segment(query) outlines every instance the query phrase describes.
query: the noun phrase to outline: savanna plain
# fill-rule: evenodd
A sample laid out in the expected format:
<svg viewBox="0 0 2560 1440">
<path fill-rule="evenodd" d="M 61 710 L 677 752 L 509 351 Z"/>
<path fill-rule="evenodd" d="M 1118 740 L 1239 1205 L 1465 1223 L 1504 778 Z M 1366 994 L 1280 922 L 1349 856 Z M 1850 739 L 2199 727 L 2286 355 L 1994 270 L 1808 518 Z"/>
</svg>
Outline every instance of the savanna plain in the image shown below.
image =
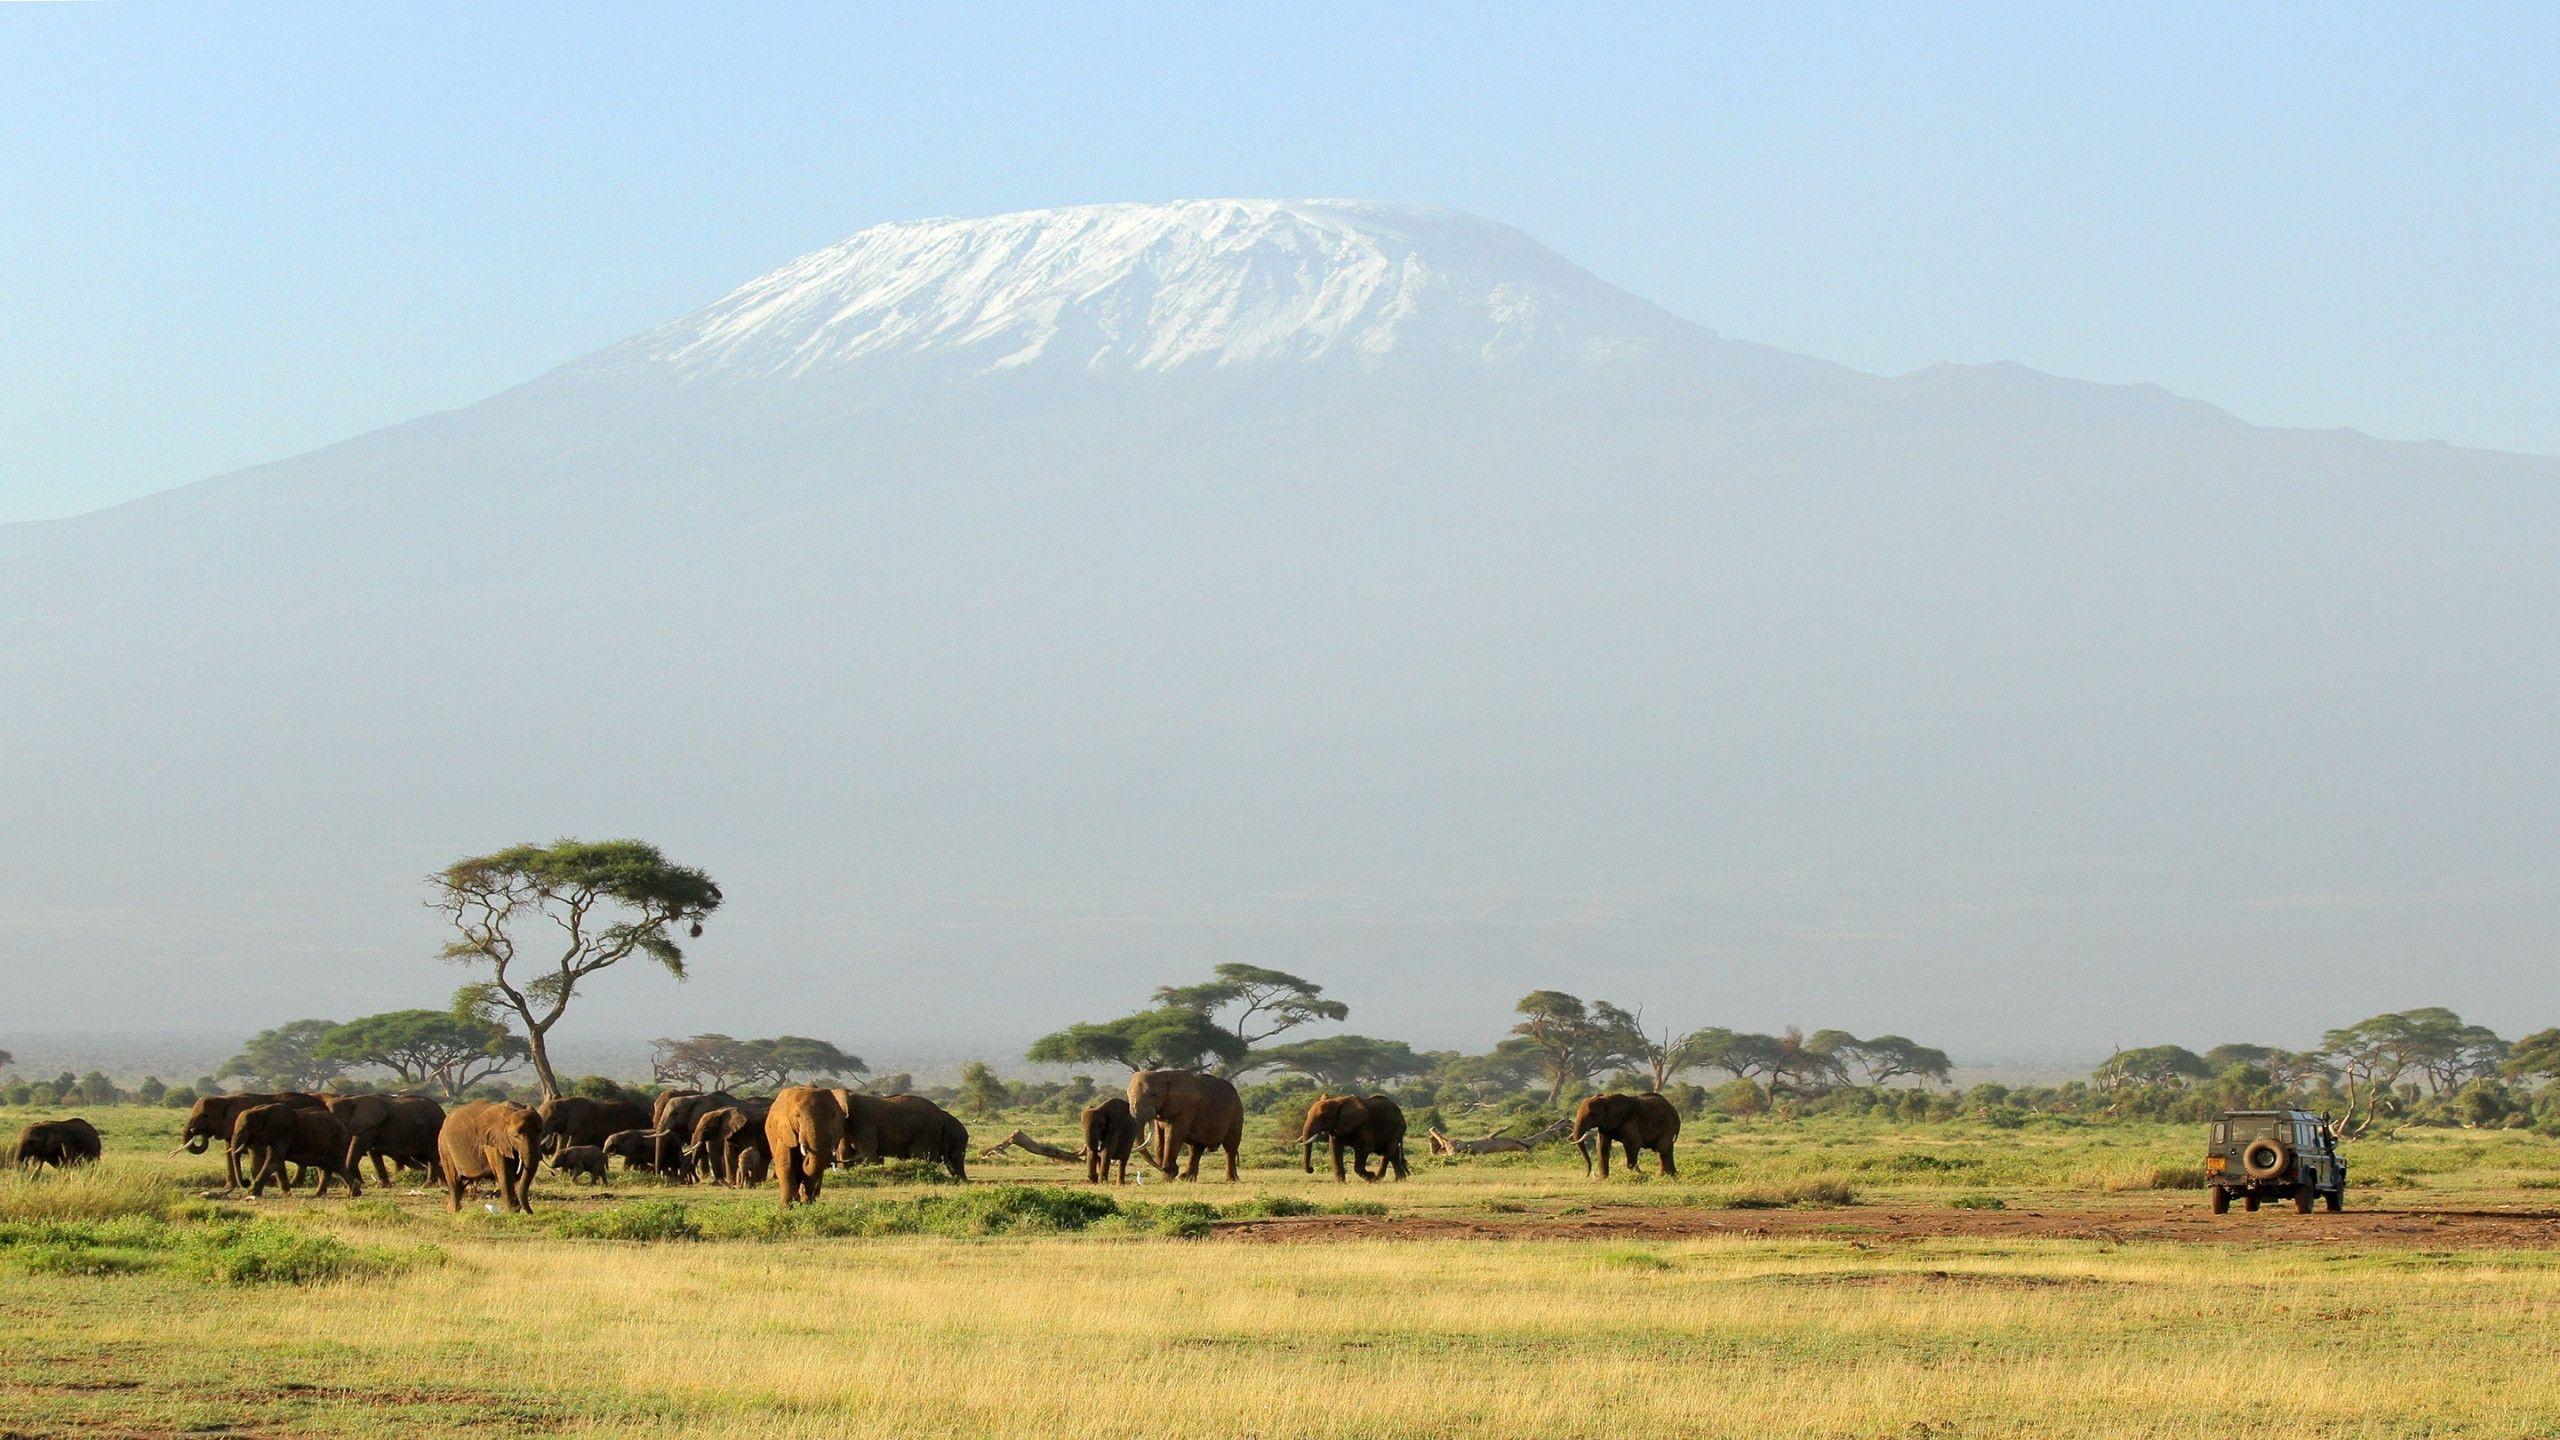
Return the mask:
<svg viewBox="0 0 2560 1440">
<path fill-rule="evenodd" d="M 1678 1176 L 1589 1178 L 1569 1145 L 1503 1157 L 1418 1157 L 1409 1182 L 1341 1185 L 1256 1126 L 1241 1181 L 1090 1187 L 1077 1167 L 1011 1153 L 974 1163 L 965 1186 L 906 1164 L 833 1171 L 822 1203 L 781 1215 L 772 1196 L 615 1174 L 599 1188 L 543 1174 L 531 1216 L 448 1210 L 409 1176 L 358 1198 L 226 1194 L 219 1158 L 174 1154 L 173 1112 L 128 1106 L 87 1112 L 106 1137 L 106 1160 L 86 1171 L 0 1178 L 0 1435 L 1126 1436 L 2220 1436 L 2258 1416 L 2290 1435 L 2541 1436 L 2560 1430 L 2560 1142 L 2524 1131 L 2407 1130 L 2358 1142 L 2347 1214 L 2207 1214 L 2196 1126 L 1738 1120 L 1691 1129 Z M 0 1112 L 11 1130 L 46 1111 Z"/>
</svg>

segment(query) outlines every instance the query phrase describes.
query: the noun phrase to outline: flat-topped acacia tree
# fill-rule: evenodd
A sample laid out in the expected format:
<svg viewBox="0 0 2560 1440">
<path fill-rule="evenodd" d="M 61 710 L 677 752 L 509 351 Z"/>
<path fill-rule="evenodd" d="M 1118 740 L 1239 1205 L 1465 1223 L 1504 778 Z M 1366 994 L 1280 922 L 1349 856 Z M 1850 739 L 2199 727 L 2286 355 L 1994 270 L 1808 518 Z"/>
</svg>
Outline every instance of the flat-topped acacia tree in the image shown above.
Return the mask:
<svg viewBox="0 0 2560 1440">
<path fill-rule="evenodd" d="M 685 977 L 684 956 L 672 933 L 680 927 L 697 938 L 705 918 L 723 902 L 721 888 L 700 870 L 672 863 L 654 846 L 636 839 L 593 842 L 565 839 L 546 845 L 522 845 L 456 862 L 431 878 L 432 906 L 442 911 L 458 933 L 442 953 L 459 964 L 489 966 L 491 989 L 520 1019 L 544 1097 L 556 1100 L 562 1093 L 547 1052 L 547 1039 L 583 979 L 638 953 L 656 961 L 679 980 Z"/>
</svg>

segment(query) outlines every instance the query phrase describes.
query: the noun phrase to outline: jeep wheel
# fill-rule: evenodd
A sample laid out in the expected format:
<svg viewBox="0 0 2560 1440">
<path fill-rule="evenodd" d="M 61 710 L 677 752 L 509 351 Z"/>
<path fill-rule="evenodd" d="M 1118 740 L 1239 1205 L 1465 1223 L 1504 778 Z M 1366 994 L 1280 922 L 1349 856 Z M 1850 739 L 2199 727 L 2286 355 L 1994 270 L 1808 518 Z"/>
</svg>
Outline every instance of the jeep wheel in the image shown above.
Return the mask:
<svg viewBox="0 0 2560 1440">
<path fill-rule="evenodd" d="M 2342 1212 L 2344 1199 L 2343 1188 L 2329 1192 L 2325 1197 L 2325 1205 L 2328 1212 L 2333 1214 Z"/>
<path fill-rule="evenodd" d="M 2211 1191 L 2211 1205 L 2212 1213 L 2219 1215 L 2227 1214 L 2230 1208 L 2231 1199 L 2230 1192 L 2221 1186 L 2212 1186 Z"/>
<path fill-rule="evenodd" d="M 2311 1190 L 2298 1190 L 2293 1198 L 2297 1213 L 2307 1215 L 2313 1213 L 2315 1196 Z"/>
</svg>

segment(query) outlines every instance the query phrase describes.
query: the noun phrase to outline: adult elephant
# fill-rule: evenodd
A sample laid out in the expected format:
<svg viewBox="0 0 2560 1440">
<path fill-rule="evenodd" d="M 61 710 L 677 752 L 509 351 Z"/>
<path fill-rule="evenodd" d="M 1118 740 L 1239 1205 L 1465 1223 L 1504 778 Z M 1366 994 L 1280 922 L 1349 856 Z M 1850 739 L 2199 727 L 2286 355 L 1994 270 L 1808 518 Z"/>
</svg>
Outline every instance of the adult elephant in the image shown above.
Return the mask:
<svg viewBox="0 0 2560 1440">
<path fill-rule="evenodd" d="M 696 1120 L 691 1139 L 691 1158 L 698 1173 L 734 1188 L 755 1182 L 746 1173 L 762 1174 L 760 1162 L 769 1162 L 772 1156 L 765 1150 L 764 1123 L 773 1102 L 769 1099 L 743 1101 L 704 1113 Z"/>
<path fill-rule="evenodd" d="M 813 1203 L 820 1197 L 823 1171 L 835 1161 L 843 1145 L 845 1116 L 841 1105 L 829 1090 L 806 1086 L 791 1086 L 778 1093 L 764 1123 L 766 1146 L 779 1187 L 781 1208 L 787 1211 L 794 1203 Z"/>
<path fill-rule="evenodd" d="M 275 1181 L 289 1194 L 297 1182 L 285 1178 L 287 1164 L 320 1174 L 316 1193 L 325 1196 L 332 1178 L 342 1179 L 351 1195 L 362 1195 L 362 1184 L 352 1157 L 350 1136 L 345 1126 L 326 1109 L 314 1110 L 283 1103 L 272 1103 L 243 1109 L 235 1119 L 229 1152 L 235 1165 L 246 1157 L 252 1198 L 261 1198 L 268 1184 Z"/>
<path fill-rule="evenodd" d="M 91 1123 L 79 1116 L 60 1120 L 36 1122 L 26 1127 L 19 1138 L 15 1153 L 15 1163 L 19 1168 L 33 1170 L 49 1166 L 59 1169 L 95 1163 L 101 1158 L 103 1146 L 99 1133 Z"/>
<path fill-rule="evenodd" d="M 731 1107 L 739 1103 L 736 1097 L 724 1090 L 705 1093 L 697 1090 L 664 1092 L 655 1099 L 649 1124 L 650 1128 L 670 1130 L 689 1138 L 702 1115 L 714 1110 Z"/>
<path fill-rule="evenodd" d="M 1642 1150 L 1652 1150 L 1659 1156 L 1661 1172 L 1666 1176 L 1677 1176 L 1674 1148 L 1682 1120 L 1676 1108 L 1659 1093 L 1634 1094 L 1610 1093 L 1586 1097 L 1577 1108 L 1570 1137 L 1585 1158 L 1587 1175 L 1591 1170 L 1591 1140 L 1598 1139 L 1598 1174 L 1605 1178 L 1610 1172 L 1611 1144 L 1623 1145 L 1629 1170 L 1641 1174 L 1638 1158 Z"/>
<path fill-rule="evenodd" d="M 1188 1167 L 1182 1178 L 1196 1181 L 1201 1160 L 1210 1148 L 1225 1150 L 1228 1180 L 1237 1181 L 1244 1110 L 1234 1085 L 1225 1078 L 1193 1071 L 1162 1069 L 1139 1072 L 1132 1077 L 1126 1094 L 1134 1122 L 1144 1134 L 1152 1124 L 1156 1162 L 1167 1180 L 1174 1179 L 1183 1148 L 1190 1149 Z"/>
<path fill-rule="evenodd" d="M 179 1132 L 180 1147 L 189 1153 L 202 1154 L 214 1143 L 225 1147 L 228 1185 L 235 1190 L 243 1184 L 243 1176 L 228 1149 L 238 1115 L 261 1104 L 282 1103 L 304 1108 L 326 1110 L 326 1103 L 321 1096 L 301 1092 L 247 1093 L 201 1096 L 190 1109 Z"/>
<path fill-rule="evenodd" d="M 1352 1171 L 1365 1181 L 1381 1180 L 1391 1171 L 1400 1180 L 1410 1175 L 1405 1151 L 1406 1119 L 1399 1105 L 1387 1095 L 1375 1094 L 1365 1097 L 1320 1095 L 1306 1113 L 1300 1137 L 1303 1169 L 1313 1174 L 1312 1153 L 1318 1141 L 1329 1141 L 1333 1172 L 1338 1182 L 1346 1179 L 1344 1163 L 1345 1149 L 1352 1151 Z M 1373 1155 L 1380 1161 L 1376 1175 L 1369 1173 L 1368 1162 Z"/>
<path fill-rule="evenodd" d="M 534 1110 L 508 1102 L 481 1101 L 464 1104 L 446 1117 L 439 1131 L 438 1149 L 451 1211 L 460 1211 L 467 1185 L 484 1179 L 495 1183 L 509 1212 L 531 1213 L 530 1194 L 541 1160 L 541 1120 Z"/>
<path fill-rule="evenodd" d="M 848 1117 L 842 1154 L 846 1163 L 876 1163 L 885 1159 L 916 1159 L 943 1165 L 955 1179 L 967 1179 L 968 1132 L 965 1125 L 934 1102 L 918 1095 L 875 1096 L 840 1089 L 832 1092 Z"/>
<path fill-rule="evenodd" d="M 388 1184 L 387 1164 L 404 1169 L 424 1170 L 431 1184 L 442 1180 L 437 1141 L 447 1113 L 439 1102 L 425 1096 L 395 1095 L 382 1097 L 388 1113 L 370 1135 L 356 1143 L 357 1159 L 368 1155 L 373 1159 L 378 1181 Z"/>
<path fill-rule="evenodd" d="M 547 1154 L 573 1146 L 601 1146 L 606 1139 L 621 1131 L 651 1127 L 654 1120 L 653 1107 L 638 1102 L 571 1096 L 544 1101 L 537 1111 L 543 1123 Z"/>
<path fill-rule="evenodd" d="M 686 1152 L 686 1137 L 669 1130 L 649 1129 L 630 1129 L 608 1137 L 601 1148 L 608 1159 L 620 1158 L 629 1170 L 647 1171 L 665 1178 L 690 1178 L 691 1172 Z"/>
<path fill-rule="evenodd" d="M 1128 1162 L 1139 1132 L 1128 1102 L 1124 1097 L 1114 1096 L 1086 1108 L 1081 1115 L 1084 1154 L 1088 1162 L 1088 1183 L 1101 1184 L 1117 1165 L 1117 1184 L 1128 1184 Z"/>
</svg>

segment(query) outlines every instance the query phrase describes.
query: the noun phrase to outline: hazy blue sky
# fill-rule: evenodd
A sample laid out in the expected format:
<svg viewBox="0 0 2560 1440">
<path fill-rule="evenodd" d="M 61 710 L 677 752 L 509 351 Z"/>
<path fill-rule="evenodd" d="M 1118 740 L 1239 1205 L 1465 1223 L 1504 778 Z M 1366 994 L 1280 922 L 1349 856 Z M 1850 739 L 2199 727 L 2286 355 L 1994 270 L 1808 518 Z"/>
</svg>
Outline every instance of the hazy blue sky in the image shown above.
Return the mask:
<svg viewBox="0 0 2560 1440">
<path fill-rule="evenodd" d="M 75 512 L 474 399 L 705 301 L 775 263 L 878 221 L 1113 199 L 1336 195 L 1442 202 L 1516 224 L 1605 277 L 1723 331 L 1891 373 L 1941 359 L 2012 359 L 2090 379 L 2155 380 L 2259 420 L 2559 452 L 2560 11 L 2537 5 L 2211 14 L 2212 7 L 1608 7 L 1071 7 L 229 5 L 0 3 L 0 521 Z"/>
</svg>

